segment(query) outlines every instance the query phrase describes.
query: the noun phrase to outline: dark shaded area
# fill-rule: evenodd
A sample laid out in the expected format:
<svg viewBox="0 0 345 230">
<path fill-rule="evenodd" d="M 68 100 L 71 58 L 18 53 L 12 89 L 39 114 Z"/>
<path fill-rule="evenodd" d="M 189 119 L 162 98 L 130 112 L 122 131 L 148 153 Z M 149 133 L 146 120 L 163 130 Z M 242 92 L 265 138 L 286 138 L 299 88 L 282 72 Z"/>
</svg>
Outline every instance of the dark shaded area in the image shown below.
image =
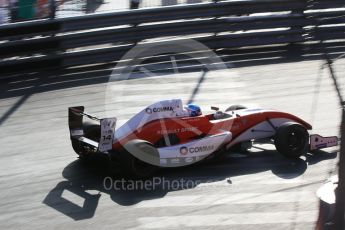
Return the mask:
<svg viewBox="0 0 345 230">
<path fill-rule="evenodd" d="M 15 75 L 6 79 L 0 79 L 2 93 L 0 94 L 0 98 L 4 98 L 23 95 L 28 91 L 33 93 L 44 92 L 51 90 L 101 83 L 106 82 L 112 70 L 118 64 L 115 62 L 111 63 L 105 63 L 97 65 L 89 65 L 63 69 L 60 68 L 44 70 L 37 72 Z M 220 49 L 214 50 L 217 54 L 230 68 L 239 67 L 294 62 L 309 60 L 323 60 L 322 48 L 318 45 L 304 45 L 296 44 L 294 45 L 271 46 L 265 47 L 255 47 L 239 49 Z M 134 69 L 139 70 L 142 66 L 153 72 L 161 72 L 174 73 L 171 64 L 171 58 L 172 54 L 168 54 L 157 57 L 149 57 L 141 62 L 141 64 Z M 174 54 L 179 71 L 183 72 L 198 71 L 204 68 L 198 60 L 192 60 L 184 55 Z M 326 43 L 326 49 L 331 57 L 335 57 L 345 52 L 345 43 Z M 15 90 L 27 86 L 27 80 L 35 78 L 34 82 L 38 82 L 38 87 L 42 81 L 50 83 L 53 86 L 31 88 L 26 90 Z M 16 83 L 9 86 L 10 81 Z"/>
<path fill-rule="evenodd" d="M 303 174 L 307 170 L 308 164 L 314 164 L 318 162 L 335 158 L 337 154 L 336 152 L 319 152 L 315 154 L 308 154 L 305 160 L 301 159 L 292 161 L 285 158 L 275 151 L 269 150 L 261 150 L 263 151 L 248 154 L 244 157 L 239 158 L 229 157 L 180 168 L 170 168 L 161 170 L 154 176 L 165 180 L 165 184 L 161 183 L 151 189 L 140 188 L 129 191 L 125 185 L 124 189 L 115 189 L 115 186 L 111 187 L 110 178 L 103 180 L 109 176 L 109 172 L 106 168 L 107 162 L 103 160 L 98 160 L 87 163 L 80 160 L 75 161 L 66 166 L 62 174 L 66 180 L 60 182 L 48 193 L 43 203 L 51 207 L 75 220 L 79 220 L 92 218 L 96 210 L 101 193 L 109 195 L 114 202 L 123 206 L 129 206 L 137 204 L 144 200 L 163 198 L 168 192 L 186 189 L 192 189 L 199 185 L 223 180 L 227 179 L 229 186 L 232 186 L 231 177 L 256 173 L 270 170 L 277 176 L 287 180 L 292 179 Z M 84 199 L 83 206 L 79 206 L 68 200 L 62 197 L 62 193 L 66 190 Z M 166 183 L 182 179 L 189 180 L 188 184 L 180 183 L 178 187 L 169 188 Z M 87 190 L 95 190 L 100 192 L 97 194 L 90 194 Z M 116 180 L 121 181 L 121 177 L 112 177 L 112 181 Z M 311 184 L 300 185 L 303 186 L 308 186 Z M 118 188 L 122 186 L 118 184 Z"/>
<path fill-rule="evenodd" d="M 187 103 L 187 104 L 192 103 L 193 103 L 195 97 L 198 93 L 201 85 L 205 79 L 206 73 L 207 72 L 203 71 L 199 80 L 196 87 L 194 89 L 191 96 L 190 97 Z"/>
<path fill-rule="evenodd" d="M 0 117 L 0 125 L 21 106 L 23 102 L 33 94 L 68 88 L 85 86 L 88 85 L 106 83 L 117 62 L 94 65 L 89 65 L 62 69 L 57 62 L 57 69 L 49 69 L 38 72 L 14 75 L 8 78 L 0 78 L 0 98 L 23 97 L 17 103 Z M 305 45 L 303 44 L 290 44 L 279 46 L 256 47 L 237 49 L 220 49 L 214 50 L 217 54 L 229 68 L 262 65 L 266 65 L 312 60 L 324 60 L 323 52 L 326 50 L 331 58 L 337 57 L 341 54 L 345 52 L 345 42 L 332 42 L 326 43 L 324 49 L 318 44 Z M 143 67 L 152 73 L 157 72 L 169 74 L 174 74 L 174 70 L 171 61 L 171 56 L 174 56 L 179 73 L 206 70 L 199 60 L 191 59 L 183 54 L 167 54 L 156 57 L 150 57 L 143 59 L 139 65 L 134 68 L 134 71 L 139 71 Z M 194 90 L 194 95 L 198 92 L 198 86 Z M 194 96 L 193 96 L 189 99 L 192 101 Z M 202 83 L 202 77 L 199 82 Z M 207 58 L 207 56 L 199 58 Z"/>
<path fill-rule="evenodd" d="M 178 3 L 178 1 L 176 0 L 162 0 L 161 3 L 162 6 L 164 6 L 177 5 Z"/>
<path fill-rule="evenodd" d="M 16 111 L 20 106 L 24 104 L 26 100 L 30 97 L 30 94 L 29 94 L 22 96 L 9 110 L 0 117 L 0 125 L 5 121 L 6 121 L 8 117 Z"/>
<path fill-rule="evenodd" d="M 96 12 L 96 11 L 104 2 L 104 0 L 86 0 L 85 13 L 92 13 Z"/>
<path fill-rule="evenodd" d="M 67 181 L 62 181 L 52 190 L 50 192 L 46 197 L 43 202 L 47 205 L 66 215 L 75 220 L 80 220 L 92 218 L 98 205 L 99 198 L 102 196 L 100 194 L 92 195 L 88 193 L 82 189 L 80 189 L 78 183 L 74 183 Z M 78 205 L 73 203 L 66 199 L 62 197 L 62 193 L 67 190 L 76 195 L 85 199 L 82 207 Z"/>
<path fill-rule="evenodd" d="M 201 0 L 187 0 L 186 2 L 187 4 L 200 3 L 203 1 Z"/>
</svg>

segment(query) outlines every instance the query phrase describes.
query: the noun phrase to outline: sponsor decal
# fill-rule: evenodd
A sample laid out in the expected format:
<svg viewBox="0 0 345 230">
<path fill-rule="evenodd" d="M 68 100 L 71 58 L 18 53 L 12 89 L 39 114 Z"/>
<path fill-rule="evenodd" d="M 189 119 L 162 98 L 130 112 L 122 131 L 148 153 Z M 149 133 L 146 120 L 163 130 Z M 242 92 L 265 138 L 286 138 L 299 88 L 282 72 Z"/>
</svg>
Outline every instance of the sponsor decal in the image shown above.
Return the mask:
<svg viewBox="0 0 345 230">
<path fill-rule="evenodd" d="M 195 132 L 197 131 L 197 127 L 183 127 L 185 128 L 181 128 L 166 130 L 159 130 L 158 129 L 157 134 L 164 134 L 162 135 L 167 134 L 176 133 L 191 132 Z"/>
<path fill-rule="evenodd" d="M 318 144 L 317 143 L 316 148 L 323 148 L 327 147 L 327 143 L 323 143 L 322 144 Z"/>
<path fill-rule="evenodd" d="M 181 147 L 180 150 L 181 155 L 185 155 L 188 154 L 188 148 L 186 147 Z"/>
<path fill-rule="evenodd" d="M 188 117 L 188 122 L 197 122 L 201 121 L 201 119 L 197 117 Z"/>
<path fill-rule="evenodd" d="M 161 112 L 174 111 L 173 108 L 174 107 L 168 106 L 164 106 L 166 107 L 161 107 L 147 108 L 145 109 L 146 113 L 150 114 L 158 112 Z"/>
<path fill-rule="evenodd" d="M 210 151 L 214 149 L 214 146 L 212 145 L 208 145 L 210 146 L 204 146 L 192 147 L 187 150 L 191 153 L 205 152 Z"/>
<path fill-rule="evenodd" d="M 146 113 L 151 114 L 152 113 L 152 109 L 151 108 L 147 108 L 145 109 Z"/>
<path fill-rule="evenodd" d="M 180 154 L 183 155 L 188 155 L 186 154 L 191 153 L 206 152 L 214 150 L 214 146 L 212 145 L 204 145 L 206 146 L 202 146 L 192 147 L 188 148 L 184 146 L 180 148 Z"/>
</svg>

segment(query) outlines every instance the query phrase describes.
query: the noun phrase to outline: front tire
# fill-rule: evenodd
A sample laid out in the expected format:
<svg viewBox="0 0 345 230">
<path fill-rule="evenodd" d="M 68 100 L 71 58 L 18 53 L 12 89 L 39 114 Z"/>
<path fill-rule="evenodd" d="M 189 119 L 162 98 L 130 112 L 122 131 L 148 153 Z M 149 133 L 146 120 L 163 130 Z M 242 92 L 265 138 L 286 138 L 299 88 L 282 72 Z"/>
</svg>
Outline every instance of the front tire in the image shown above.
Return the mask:
<svg viewBox="0 0 345 230">
<path fill-rule="evenodd" d="M 300 124 L 293 122 L 286 122 L 278 128 L 274 139 L 274 143 L 276 148 L 278 152 L 289 158 L 298 158 L 302 155 L 307 153 L 308 149 L 309 141 L 309 136 L 308 132 L 306 128 Z"/>
</svg>

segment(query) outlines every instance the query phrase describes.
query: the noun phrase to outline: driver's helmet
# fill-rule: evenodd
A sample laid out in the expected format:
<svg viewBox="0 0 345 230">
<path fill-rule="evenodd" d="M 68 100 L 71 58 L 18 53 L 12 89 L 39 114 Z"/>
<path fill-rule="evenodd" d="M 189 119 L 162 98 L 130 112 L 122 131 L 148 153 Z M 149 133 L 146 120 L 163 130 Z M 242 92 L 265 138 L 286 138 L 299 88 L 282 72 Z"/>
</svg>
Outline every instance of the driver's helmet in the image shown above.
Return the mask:
<svg viewBox="0 0 345 230">
<path fill-rule="evenodd" d="M 198 116 L 202 114 L 200 106 L 199 106 L 195 104 L 189 103 L 191 104 L 188 104 L 186 109 L 188 110 L 189 114 L 191 117 Z"/>
</svg>

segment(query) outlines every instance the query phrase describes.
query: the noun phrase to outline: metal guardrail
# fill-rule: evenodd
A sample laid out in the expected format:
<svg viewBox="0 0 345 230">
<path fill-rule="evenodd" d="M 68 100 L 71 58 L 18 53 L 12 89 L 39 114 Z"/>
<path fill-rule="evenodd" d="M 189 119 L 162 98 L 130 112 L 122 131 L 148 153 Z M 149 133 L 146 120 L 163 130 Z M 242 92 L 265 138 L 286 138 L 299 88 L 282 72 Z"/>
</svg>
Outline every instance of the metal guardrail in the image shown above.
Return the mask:
<svg viewBox="0 0 345 230">
<path fill-rule="evenodd" d="M 335 18 L 345 14 L 345 2 L 341 0 L 326 0 L 312 1 L 290 0 L 244 0 L 231 2 L 207 3 L 150 9 L 142 9 L 125 12 L 110 13 L 52 20 L 45 20 L 12 24 L 0 26 L 0 74 L 5 75 L 20 71 L 25 72 L 35 71 L 44 68 L 61 68 L 73 66 L 116 61 L 138 42 L 149 39 L 163 37 L 184 36 L 193 37 L 213 49 L 291 43 L 299 43 L 309 41 L 345 39 L 344 18 Z M 321 21 L 323 26 L 319 28 L 318 35 L 312 34 L 310 29 Z M 96 50 L 89 50 L 89 46 L 102 46 Z M 332 11 L 324 11 L 324 9 L 332 9 Z M 227 34 L 217 35 L 224 32 Z"/>
<path fill-rule="evenodd" d="M 5 23 L 10 23 L 23 21 L 36 20 L 42 18 L 63 18 L 75 16 L 79 16 L 96 13 L 105 13 L 133 9 L 153 7 L 164 7 L 169 6 L 211 2 L 216 0 L 184 0 L 180 1 L 174 0 L 106 0 L 45 0 L 37 1 L 33 4 L 26 5 L 34 10 L 32 17 L 24 18 L 19 17 L 18 12 L 23 5 L 19 6 L 18 4 L 19 0 L 0 0 L 0 24 Z"/>
</svg>

